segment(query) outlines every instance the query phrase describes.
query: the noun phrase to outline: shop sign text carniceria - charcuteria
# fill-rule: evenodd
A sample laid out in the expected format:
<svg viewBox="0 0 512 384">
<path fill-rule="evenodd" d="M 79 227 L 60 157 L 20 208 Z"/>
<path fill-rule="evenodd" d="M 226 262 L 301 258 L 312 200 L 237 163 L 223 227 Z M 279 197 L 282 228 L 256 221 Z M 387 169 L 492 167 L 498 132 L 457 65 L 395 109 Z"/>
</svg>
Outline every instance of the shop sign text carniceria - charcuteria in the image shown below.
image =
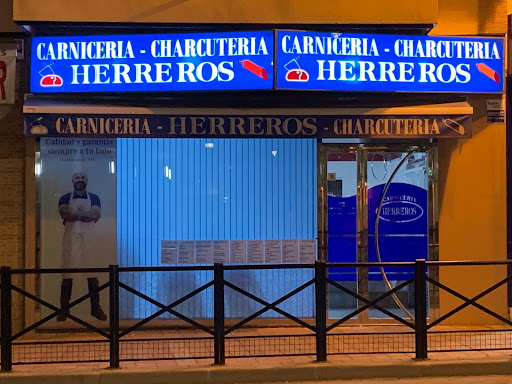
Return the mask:
<svg viewBox="0 0 512 384">
<path fill-rule="evenodd" d="M 445 37 L 390 35 L 372 35 L 280 30 L 276 31 L 141 35 L 54 37 L 32 38 L 31 75 L 31 92 L 36 93 L 202 91 L 256 90 L 302 90 L 447 93 L 504 93 L 504 43 L 502 38 L 472 37 Z"/>
<path fill-rule="evenodd" d="M 272 89 L 274 72 L 272 67 L 274 51 L 273 45 L 274 34 L 271 30 L 261 32 L 241 32 L 151 35 L 90 36 L 68 37 L 44 37 L 32 39 L 31 75 L 31 92 L 38 93 L 168 91 Z"/>
<path fill-rule="evenodd" d="M 383 138 L 412 138 L 471 137 L 471 115 L 452 114 L 442 115 L 345 115 L 327 114 L 321 111 L 310 110 L 308 114 L 301 114 L 299 110 L 295 115 L 286 110 L 278 114 L 250 113 L 245 115 L 235 113 L 223 114 L 222 109 L 210 114 L 199 109 L 195 113 L 181 114 L 174 112 L 167 112 L 152 114 L 130 114 L 70 113 L 66 114 L 50 113 L 25 112 L 25 134 L 31 136 L 68 137 L 128 137 L 149 138 L 153 137 L 166 138 L 178 137 L 233 138 L 247 137 L 258 138 L 339 138 L 343 137 L 352 138 L 362 137 Z"/>
<path fill-rule="evenodd" d="M 350 91 L 464 93 L 504 93 L 504 49 L 503 38 L 476 38 L 390 35 L 367 35 L 298 31 L 277 31 L 277 58 L 276 75 L 277 89 Z"/>
</svg>

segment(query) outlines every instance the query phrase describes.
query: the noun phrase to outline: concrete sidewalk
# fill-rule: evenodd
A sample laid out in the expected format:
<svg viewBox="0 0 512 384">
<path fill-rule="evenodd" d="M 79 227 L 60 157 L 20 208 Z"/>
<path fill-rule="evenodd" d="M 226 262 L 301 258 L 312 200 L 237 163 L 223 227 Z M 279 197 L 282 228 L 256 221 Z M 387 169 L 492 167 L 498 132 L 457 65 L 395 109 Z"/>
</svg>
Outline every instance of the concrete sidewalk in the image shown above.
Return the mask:
<svg viewBox="0 0 512 384">
<path fill-rule="evenodd" d="M 228 360 L 226 366 L 214 367 L 204 360 L 195 361 L 179 360 L 147 362 L 125 362 L 120 369 L 105 369 L 107 364 L 89 363 L 16 366 L 12 373 L 0 373 L 0 384 L 26 384 L 30 383 L 47 384 L 122 384 L 161 384 L 165 383 L 208 384 L 221 384 L 307 381 L 315 383 L 326 380 L 339 380 L 385 378 L 401 378 L 455 376 L 500 375 L 512 375 L 512 358 L 510 352 L 493 352 L 433 353 L 432 358 L 426 361 L 414 361 L 411 356 L 396 355 L 376 356 L 363 355 L 337 356 L 330 356 L 327 363 L 315 363 L 311 357 L 249 358 Z"/>
<path fill-rule="evenodd" d="M 387 378 L 402 378 L 471 375 L 512 375 L 512 332 L 507 329 L 497 338 L 496 327 L 477 328 L 483 333 L 471 334 L 471 327 L 440 327 L 435 330 L 456 332 L 445 338 L 431 337 L 431 348 L 439 350 L 454 349 L 509 348 L 505 350 L 496 350 L 464 352 L 430 352 L 427 361 L 415 361 L 413 353 L 389 353 L 365 354 L 368 349 L 390 350 L 394 347 L 409 348 L 409 336 L 406 343 L 397 344 L 397 337 L 388 334 L 377 339 L 379 343 L 374 345 L 357 337 L 369 332 L 381 333 L 405 331 L 400 327 L 349 327 L 340 329 L 342 335 L 348 339 L 336 344 L 336 354 L 328 356 L 328 362 L 316 364 L 314 355 L 302 356 L 229 358 L 230 352 L 239 351 L 239 347 L 231 351 L 227 349 L 226 366 L 213 366 L 211 357 L 200 359 L 182 359 L 156 360 L 163 357 L 172 358 L 175 349 L 150 349 L 156 346 L 151 340 L 165 337 L 192 338 L 197 337 L 196 343 L 205 345 L 209 351 L 205 356 L 211 356 L 208 340 L 199 340 L 206 334 L 195 331 L 144 331 L 126 335 L 128 339 L 145 339 L 137 344 L 138 356 L 132 349 L 130 340 L 126 343 L 125 360 L 134 354 L 132 358 L 156 359 L 141 361 L 122 361 L 120 369 L 107 369 L 109 363 L 62 363 L 75 351 L 74 357 L 88 351 L 85 343 L 77 355 L 75 350 L 66 350 L 57 344 L 19 350 L 15 349 L 14 361 L 57 361 L 51 364 L 14 365 L 13 372 L 0 374 L 0 384 L 20 383 L 57 384 L 82 383 L 93 384 L 184 383 L 188 384 L 203 383 L 230 384 L 299 381 L 317 382 L 325 380 Z M 279 346 L 270 336 L 287 334 L 291 336 L 303 334 L 305 330 L 298 328 L 285 328 L 271 329 L 259 328 L 255 329 L 242 329 L 236 336 L 262 336 L 263 343 L 251 346 L 251 353 L 267 352 L 274 349 L 279 352 Z M 86 341 L 97 340 L 96 336 L 90 334 L 42 333 L 23 338 L 21 342 L 34 341 L 45 342 Z M 108 359 L 108 343 L 104 343 L 96 356 L 102 360 Z M 294 347 L 303 353 L 312 346 L 302 342 Z"/>
</svg>

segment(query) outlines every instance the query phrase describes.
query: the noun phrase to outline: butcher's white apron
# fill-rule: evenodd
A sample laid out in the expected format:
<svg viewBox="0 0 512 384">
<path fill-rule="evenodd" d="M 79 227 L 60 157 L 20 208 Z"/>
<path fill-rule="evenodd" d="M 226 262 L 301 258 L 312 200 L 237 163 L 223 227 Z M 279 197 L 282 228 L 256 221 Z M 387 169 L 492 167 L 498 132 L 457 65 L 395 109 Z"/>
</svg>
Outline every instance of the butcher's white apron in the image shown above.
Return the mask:
<svg viewBox="0 0 512 384">
<path fill-rule="evenodd" d="M 62 268 L 86 268 L 92 264 L 91 255 L 88 254 L 87 250 L 89 242 L 88 235 L 94 226 L 94 222 L 72 221 L 65 221 L 64 225 L 65 225 L 62 248 Z M 86 198 L 79 198 L 73 199 L 73 191 L 70 196 L 69 205 L 71 212 L 75 213 L 83 211 L 89 211 L 91 208 L 91 200 L 89 194 L 87 193 Z M 73 275 L 64 274 L 64 278 L 73 278 Z"/>
</svg>

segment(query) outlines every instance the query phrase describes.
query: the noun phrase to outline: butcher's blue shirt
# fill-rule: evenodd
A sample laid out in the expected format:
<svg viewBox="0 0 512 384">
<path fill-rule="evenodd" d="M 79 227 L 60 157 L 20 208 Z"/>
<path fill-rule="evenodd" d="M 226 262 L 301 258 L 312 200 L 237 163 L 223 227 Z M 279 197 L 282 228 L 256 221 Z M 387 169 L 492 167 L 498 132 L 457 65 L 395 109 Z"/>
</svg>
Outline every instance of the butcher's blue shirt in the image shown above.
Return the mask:
<svg viewBox="0 0 512 384">
<path fill-rule="evenodd" d="M 101 208 L 101 204 L 98 195 L 92 193 L 88 193 L 91 201 L 91 206 L 97 206 Z M 67 193 L 67 194 L 62 195 L 59 200 L 59 206 L 62 205 L 68 205 L 70 200 L 71 193 Z M 79 196 L 74 192 L 73 193 L 73 199 L 87 199 L 87 195 Z"/>
</svg>

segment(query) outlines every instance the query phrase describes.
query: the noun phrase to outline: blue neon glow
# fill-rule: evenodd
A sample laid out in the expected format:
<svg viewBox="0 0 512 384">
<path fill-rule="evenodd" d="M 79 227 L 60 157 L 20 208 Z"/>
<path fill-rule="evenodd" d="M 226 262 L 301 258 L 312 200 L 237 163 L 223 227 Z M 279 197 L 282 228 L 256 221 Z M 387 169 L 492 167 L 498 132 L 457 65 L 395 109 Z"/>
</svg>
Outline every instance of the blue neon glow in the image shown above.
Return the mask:
<svg viewBox="0 0 512 384">
<path fill-rule="evenodd" d="M 204 90 L 240 90 L 273 89 L 273 31 L 261 32 L 236 32 L 214 33 L 138 35 L 58 37 L 32 38 L 31 71 L 31 93 L 95 92 L 167 91 Z"/>
<path fill-rule="evenodd" d="M 335 34 L 322 32 L 290 31 L 277 31 L 277 39 L 276 80 L 278 89 L 349 91 L 425 92 L 476 93 L 504 93 L 504 59 L 503 38 L 474 38 L 386 35 Z"/>
</svg>

